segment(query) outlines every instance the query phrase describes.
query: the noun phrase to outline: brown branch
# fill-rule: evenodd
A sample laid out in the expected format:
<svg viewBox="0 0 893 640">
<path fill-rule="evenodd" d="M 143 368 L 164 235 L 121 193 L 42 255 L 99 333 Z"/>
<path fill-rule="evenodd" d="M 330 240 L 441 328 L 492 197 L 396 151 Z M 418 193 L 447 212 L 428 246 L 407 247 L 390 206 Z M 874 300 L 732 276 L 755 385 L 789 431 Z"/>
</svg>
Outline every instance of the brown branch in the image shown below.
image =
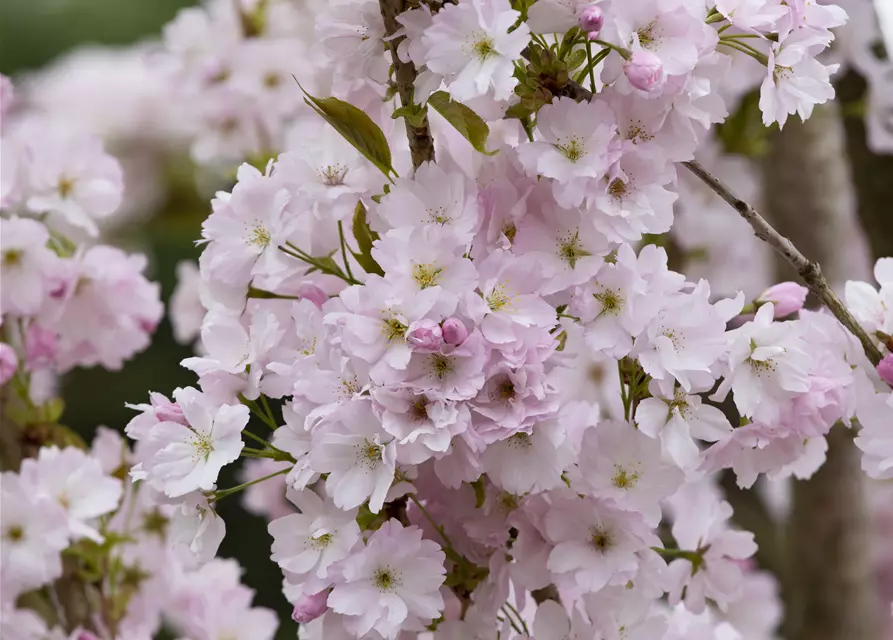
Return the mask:
<svg viewBox="0 0 893 640">
<path fill-rule="evenodd" d="M 418 168 L 423 162 L 435 160 L 434 142 L 430 129 L 426 112 L 420 115 L 420 126 L 413 126 L 408 117 L 404 117 L 405 125 L 412 159 L 413 167 Z M 396 49 L 405 37 L 402 36 L 385 41 L 390 49 L 393 62 L 395 80 L 401 103 L 403 107 L 411 108 L 414 104 L 414 83 L 417 76 L 415 65 L 411 62 L 404 62 L 400 60 Z M 379 0 L 380 7 L 387 36 L 391 36 L 401 28 L 396 17 L 407 8 L 405 0 Z"/>
<path fill-rule="evenodd" d="M 735 209 L 744 220 L 748 222 L 757 237 L 766 242 L 794 268 L 804 282 L 840 322 L 847 329 L 859 339 L 868 358 L 876 366 L 882 358 L 880 351 L 870 337 L 859 324 L 828 284 L 817 262 L 810 260 L 799 251 L 789 239 L 779 233 L 755 210 L 747 203 L 739 198 L 721 181 L 696 161 L 682 163 L 703 181 L 718 195 Z"/>
</svg>

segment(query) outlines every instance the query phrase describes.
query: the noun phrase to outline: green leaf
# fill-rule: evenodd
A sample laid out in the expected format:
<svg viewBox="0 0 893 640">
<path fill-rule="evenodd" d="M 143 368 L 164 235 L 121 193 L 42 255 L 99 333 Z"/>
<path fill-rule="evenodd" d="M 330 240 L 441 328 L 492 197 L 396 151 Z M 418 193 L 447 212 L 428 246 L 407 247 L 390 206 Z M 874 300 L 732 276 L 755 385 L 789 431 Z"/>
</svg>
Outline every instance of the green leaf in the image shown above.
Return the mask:
<svg viewBox="0 0 893 640">
<path fill-rule="evenodd" d="M 475 496 L 475 507 L 479 508 L 483 507 L 486 497 L 486 489 L 483 476 L 470 484 L 474 490 Z"/>
<path fill-rule="evenodd" d="M 301 88 L 305 95 L 305 102 L 344 137 L 354 147 L 386 176 L 397 175 L 392 166 L 392 157 L 386 137 L 380 128 L 365 112 L 350 104 L 334 97 L 318 98 L 311 95 Z"/>
<path fill-rule="evenodd" d="M 569 55 L 566 62 L 568 70 L 572 71 L 576 69 L 586 62 L 587 58 L 586 50 L 581 49 L 577 49 Z"/>
<path fill-rule="evenodd" d="M 65 403 L 61 397 L 54 397 L 44 404 L 42 408 L 43 416 L 44 421 L 50 423 L 56 423 L 61 417 L 64 411 Z"/>
<path fill-rule="evenodd" d="M 397 119 L 400 117 L 404 117 L 411 126 L 418 128 L 424 126 L 427 115 L 427 110 L 424 106 L 416 104 L 410 104 L 412 105 L 402 106 L 395 110 L 392 115 L 392 119 Z"/>
<path fill-rule="evenodd" d="M 351 251 L 354 257 L 367 273 L 373 274 L 384 275 L 383 270 L 374 259 L 371 254 L 374 241 L 378 239 L 379 235 L 369 227 L 366 217 L 366 210 L 362 202 L 358 202 L 353 219 L 352 228 L 353 233 L 358 245 L 359 253 Z"/>
<path fill-rule="evenodd" d="M 480 116 L 467 106 L 451 99 L 448 93 L 441 90 L 432 94 L 428 100 L 428 104 L 444 117 L 449 123 L 471 143 L 474 149 L 487 155 L 495 155 L 498 151 L 488 151 L 486 145 L 489 134 L 489 127 Z"/>
</svg>

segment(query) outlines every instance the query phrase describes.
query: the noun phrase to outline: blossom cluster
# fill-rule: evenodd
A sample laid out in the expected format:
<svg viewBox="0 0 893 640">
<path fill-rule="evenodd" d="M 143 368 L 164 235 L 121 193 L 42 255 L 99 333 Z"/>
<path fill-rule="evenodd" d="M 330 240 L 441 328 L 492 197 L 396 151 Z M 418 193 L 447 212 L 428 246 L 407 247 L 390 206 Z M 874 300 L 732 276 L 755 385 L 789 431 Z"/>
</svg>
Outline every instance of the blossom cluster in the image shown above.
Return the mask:
<svg viewBox="0 0 893 640">
<path fill-rule="evenodd" d="M 889 258 L 876 263 L 878 290 L 865 282 L 847 285 L 847 304 L 887 357 L 874 368 L 857 340 L 827 310 L 805 311 L 806 288 L 783 282 L 756 296 L 714 294 L 710 282 L 678 273 L 661 244 L 681 209 L 694 226 L 703 212 L 690 202 L 679 204 L 681 165 L 703 151 L 740 91 L 729 70 L 746 63 L 761 76 L 759 105 L 767 126 L 832 99 L 831 65 L 817 60 L 847 18 L 839 6 L 803 0 L 578 0 L 418 2 L 390 23 L 378 0 L 309 3 L 301 15 L 288 1 L 239 1 L 184 10 L 164 33 L 178 91 L 192 107 L 192 154 L 201 164 L 244 162 L 231 189 L 218 191 L 202 228 L 199 265 L 186 267 L 171 309 L 179 340 L 201 339 L 196 354 L 181 363 L 198 377 L 196 386 L 150 395 L 126 428 L 133 452 L 104 432 L 91 454 L 48 448 L 2 480 L 13 501 L 56 500 L 38 518 L 31 502 L 3 539 L 26 540 L 25 525 L 49 532 L 4 566 L 18 596 L 60 576 L 59 552 L 77 540 L 104 541 L 141 577 L 116 624 L 137 639 L 152 635 L 163 613 L 190 640 L 272 637 L 276 625 L 268 611 L 255 609 L 233 563 L 213 558 L 226 532 L 215 503 L 241 491 L 246 508 L 269 519 L 270 557 L 282 569 L 284 593 L 306 638 L 534 638 L 771 639 L 782 616 L 775 579 L 756 567 L 754 534 L 738 529 L 716 481 L 728 469 L 746 489 L 760 478 L 809 477 L 824 463 L 828 431 L 858 423 L 867 474 L 893 478 L 893 355 L 893 267 Z M 102 149 L 77 143 L 70 161 L 30 164 L 40 151 L 17 153 L 14 180 L 3 187 L 3 282 L 5 372 L 31 371 L 33 333 L 55 370 L 98 363 L 112 369 L 143 346 L 162 309 L 136 261 L 103 246 L 70 250 L 72 233 L 95 233 L 117 179 Z M 57 485 L 63 466 L 42 461 L 69 456 L 87 478 L 79 511 Z M 218 487 L 222 468 L 247 458 L 237 487 Z M 62 265 L 101 265 L 58 283 Z M 47 130 L 15 137 L 18 146 L 51 139 Z M 419 160 L 419 137 L 433 137 L 427 159 Z M 316 34 L 303 33 L 311 14 Z"/>
<path fill-rule="evenodd" d="M 240 583 L 241 567 L 233 560 L 214 559 L 198 568 L 189 549 L 196 527 L 214 528 L 213 522 L 200 522 L 192 511 L 161 502 L 150 495 L 151 488 L 125 480 L 133 455 L 117 431 L 100 428 L 89 452 L 76 447 L 43 447 L 35 458 L 24 459 L 20 471 L 0 474 L 4 516 L 0 534 L 2 552 L 0 578 L 0 634 L 12 640 L 94 640 L 107 637 L 149 640 L 160 630 L 162 622 L 189 638 L 249 637 L 271 640 L 278 624 L 274 612 L 251 606 L 253 592 Z M 42 592 L 64 574 L 66 581 L 83 580 L 86 597 L 102 599 L 103 606 L 73 630 L 63 625 L 76 623 L 61 617 L 55 627 L 31 609 L 17 606 L 19 596 Z M 80 564 L 74 573 L 69 562 L 76 557 Z"/>
<path fill-rule="evenodd" d="M 140 255 L 129 255 L 117 247 L 96 243 L 100 223 L 118 210 L 123 190 L 121 168 L 96 137 L 67 127 L 53 119 L 31 114 L 15 118 L 16 105 L 11 83 L 4 77 L 2 136 L 3 174 L 0 183 L 0 235 L 2 239 L 2 290 L 0 296 L 2 319 L 2 381 L 5 385 L 15 374 L 19 390 L 33 393 L 31 400 L 39 404 L 51 394 L 54 375 L 78 367 L 100 366 L 119 370 L 124 362 L 148 346 L 150 337 L 163 313 L 159 286 L 145 279 L 146 259 Z"/>
</svg>

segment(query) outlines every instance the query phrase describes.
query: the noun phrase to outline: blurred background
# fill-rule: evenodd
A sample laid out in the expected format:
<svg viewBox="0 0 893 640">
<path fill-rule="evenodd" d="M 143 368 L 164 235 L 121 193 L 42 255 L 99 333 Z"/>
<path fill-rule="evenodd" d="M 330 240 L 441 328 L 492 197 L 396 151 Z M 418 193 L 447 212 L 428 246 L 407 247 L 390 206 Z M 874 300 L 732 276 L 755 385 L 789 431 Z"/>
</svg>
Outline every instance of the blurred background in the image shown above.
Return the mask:
<svg viewBox="0 0 893 640">
<path fill-rule="evenodd" d="M 229 188 L 228 173 L 193 166 L 187 144 L 175 134 L 177 114 L 165 113 L 165 135 L 152 131 L 148 142 L 133 133 L 141 127 L 117 121 L 115 116 L 140 110 L 116 108 L 118 101 L 154 91 L 142 65 L 153 56 L 161 30 L 189 0 L 11 0 L 0 4 L 0 69 L 47 109 L 91 124 L 126 168 L 128 199 L 140 203 L 103 232 L 109 242 L 149 256 L 148 278 L 160 282 L 166 302 L 176 287 L 178 262 L 198 259 L 196 243 L 215 188 Z M 762 127 L 755 92 L 745 92 L 732 115 L 700 159 L 760 209 L 809 256 L 818 258 L 835 289 L 849 279 L 870 280 L 875 258 L 893 255 L 893 72 L 888 55 L 893 27 L 893 0 L 863 0 L 837 1 L 859 18 L 834 46 L 843 68 L 837 78 L 838 102 L 818 108 L 807 124 L 791 119 L 782 131 Z M 757 562 L 779 575 L 788 609 L 786 637 L 807 640 L 868 640 L 891 637 L 861 626 L 878 600 L 888 607 L 893 595 L 893 495 L 889 486 L 866 486 L 848 433 L 833 432 L 828 464 L 812 480 L 783 487 L 763 487 L 761 493 L 737 491 L 732 480 L 724 484 L 741 526 L 755 531 L 761 548 Z M 743 228 L 729 231 L 734 213 L 683 176 L 683 197 L 672 237 L 660 239 L 670 254 L 673 266 L 693 278 L 710 276 L 716 294 L 729 294 L 741 287 L 752 297 L 770 284 L 796 276 Z M 195 382 L 195 376 L 178 365 L 193 349 L 178 343 L 167 319 L 158 328 L 151 347 L 117 372 L 78 369 L 63 381 L 66 424 L 88 438 L 98 424 L 121 430 L 133 414 L 124 403 L 144 402 L 150 389 L 166 393 Z M 295 637 L 289 607 L 281 593 L 281 572 L 270 560 L 266 523 L 231 500 L 219 505 L 228 529 L 220 554 L 238 558 L 246 571 L 245 582 L 257 591 L 256 603 L 279 610 L 283 621 L 278 638 Z M 106 57 L 96 46 L 130 46 L 144 41 L 131 65 L 104 66 Z M 827 635 L 826 612 L 845 606 L 852 611 L 835 617 L 849 620 L 851 635 Z M 64 56 L 95 56 L 90 73 L 69 74 Z M 220 486 L 237 485 L 236 470 L 228 466 Z M 792 514 L 779 525 L 777 513 Z"/>
</svg>

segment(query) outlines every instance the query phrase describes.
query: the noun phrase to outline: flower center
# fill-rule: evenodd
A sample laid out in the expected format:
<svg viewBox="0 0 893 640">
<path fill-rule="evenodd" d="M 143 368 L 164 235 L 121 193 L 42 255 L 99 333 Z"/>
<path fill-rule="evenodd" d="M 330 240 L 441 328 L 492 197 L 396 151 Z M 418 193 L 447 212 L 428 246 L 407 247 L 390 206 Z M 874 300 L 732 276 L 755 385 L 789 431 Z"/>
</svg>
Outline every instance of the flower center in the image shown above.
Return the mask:
<svg viewBox="0 0 893 640">
<path fill-rule="evenodd" d="M 75 181 L 76 180 L 64 177 L 60 177 L 57 188 L 60 195 L 63 199 L 68 198 L 72 191 L 75 185 Z"/>
<path fill-rule="evenodd" d="M 443 270 L 442 268 L 438 268 L 431 264 L 417 264 L 413 266 L 413 278 L 417 283 L 421 289 L 425 289 L 434 286 L 438 284 L 438 279 Z"/>
<path fill-rule="evenodd" d="M 517 226 L 513 223 L 508 223 L 503 228 L 503 233 L 509 241 L 511 243 L 513 243 L 517 232 Z"/>
<path fill-rule="evenodd" d="M 15 249 L 10 249 L 2 253 L 2 263 L 4 267 L 15 267 L 21 265 L 24 254 L 23 250 Z"/>
<path fill-rule="evenodd" d="M 647 25 L 637 30 L 637 33 L 640 46 L 647 49 L 654 45 L 657 38 L 655 32 L 656 22 L 652 21 Z"/>
<path fill-rule="evenodd" d="M 497 54 L 494 45 L 493 39 L 482 34 L 473 44 L 472 48 L 475 55 L 481 62 Z"/>
<path fill-rule="evenodd" d="M 593 294 L 593 297 L 601 303 L 603 308 L 600 314 L 617 315 L 623 307 L 623 299 L 616 290 L 606 289 L 598 293 Z"/>
<path fill-rule="evenodd" d="M 638 472 L 629 470 L 619 465 L 615 465 L 615 472 L 612 478 L 612 485 L 616 488 L 625 490 L 634 488 L 638 481 L 640 476 Z"/>
<path fill-rule="evenodd" d="M 448 215 L 445 207 L 441 206 L 439 207 L 426 209 L 430 221 L 437 224 L 445 225 L 452 221 L 452 217 Z"/>
<path fill-rule="evenodd" d="M 614 178 L 616 179 L 612 180 L 608 187 L 608 191 L 611 196 L 618 199 L 623 199 L 623 197 L 627 195 L 627 185 L 624 181 L 619 178 Z"/>
<path fill-rule="evenodd" d="M 346 399 L 356 395 L 360 390 L 360 386 L 356 377 L 349 379 L 342 379 L 340 385 L 341 396 Z"/>
<path fill-rule="evenodd" d="M 318 550 L 324 549 L 329 546 L 332 542 L 334 538 L 333 533 L 324 533 L 313 537 L 310 542 L 311 546 Z"/>
<path fill-rule="evenodd" d="M 559 256 L 570 265 L 571 269 L 575 268 L 577 259 L 591 255 L 591 254 L 583 249 L 579 236 L 579 229 L 573 233 L 559 239 Z"/>
<path fill-rule="evenodd" d="M 24 530 L 21 526 L 17 525 L 13 525 L 7 532 L 7 538 L 14 542 L 18 542 L 24 539 Z"/>
<path fill-rule="evenodd" d="M 281 85 L 282 81 L 282 77 L 278 74 L 274 72 L 269 72 L 263 77 L 263 82 L 264 86 L 268 88 L 273 89 Z"/>
<path fill-rule="evenodd" d="M 253 225 L 247 230 L 247 244 L 262 247 L 267 247 L 270 243 L 271 239 L 271 235 L 269 231 L 263 223 L 259 221 L 255 221 Z"/>
<path fill-rule="evenodd" d="M 425 422 L 429 419 L 427 412 L 427 401 L 424 397 L 414 401 L 410 406 L 408 413 L 411 420 L 416 423 Z"/>
<path fill-rule="evenodd" d="M 192 459 L 193 463 L 197 463 L 201 458 L 207 459 L 213 450 L 213 444 L 209 435 L 200 434 L 194 431 L 190 443 L 194 447 L 195 451 Z"/>
<path fill-rule="evenodd" d="M 373 574 L 373 584 L 383 593 L 393 591 L 402 584 L 399 574 L 395 572 L 389 567 L 380 568 Z"/>
<path fill-rule="evenodd" d="M 592 544 L 595 549 L 601 552 L 604 552 L 611 548 L 613 542 L 612 537 L 609 532 L 601 528 L 593 528 L 590 533 L 591 537 L 590 539 Z"/>
<path fill-rule="evenodd" d="M 364 438 L 363 443 L 355 445 L 357 452 L 356 457 L 359 462 L 368 468 L 374 470 L 382 460 L 382 454 L 384 450 L 384 446 Z"/>
<path fill-rule="evenodd" d="M 527 433 L 516 433 L 506 440 L 510 447 L 514 449 L 520 449 L 524 450 L 534 446 L 530 437 Z"/>
<path fill-rule="evenodd" d="M 495 286 L 486 299 L 489 309 L 493 312 L 497 312 L 508 307 L 511 301 L 511 297 L 506 290 L 506 286 L 500 284 Z"/>
<path fill-rule="evenodd" d="M 554 145 L 567 159 L 574 163 L 586 156 L 587 153 L 580 140 L 576 137 L 572 137 L 567 144 L 563 144 L 560 139 Z"/>
<path fill-rule="evenodd" d="M 348 167 L 340 164 L 332 164 L 318 170 L 318 173 L 323 182 L 327 186 L 339 186 L 344 184 L 344 181 L 348 172 Z"/>
<path fill-rule="evenodd" d="M 399 320 L 395 318 L 393 318 L 384 321 L 384 332 L 389 342 L 397 340 L 402 340 L 404 337 L 408 327 Z"/>
<path fill-rule="evenodd" d="M 451 358 L 441 354 L 436 353 L 431 355 L 430 362 L 433 375 L 437 378 L 441 380 L 453 370 L 453 364 Z"/>
</svg>

